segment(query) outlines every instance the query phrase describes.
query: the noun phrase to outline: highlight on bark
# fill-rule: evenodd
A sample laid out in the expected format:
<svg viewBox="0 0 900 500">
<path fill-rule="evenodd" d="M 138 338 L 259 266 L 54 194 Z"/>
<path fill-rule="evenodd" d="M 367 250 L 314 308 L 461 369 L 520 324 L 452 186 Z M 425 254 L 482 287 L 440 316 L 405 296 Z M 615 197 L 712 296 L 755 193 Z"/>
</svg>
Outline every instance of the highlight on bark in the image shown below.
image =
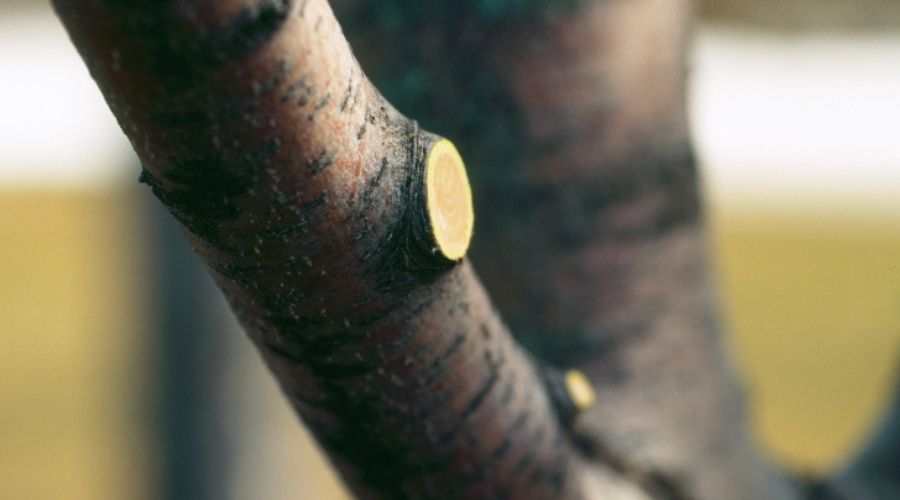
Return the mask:
<svg viewBox="0 0 900 500">
<path fill-rule="evenodd" d="M 463 161 L 454 145 L 449 140 L 443 139 L 434 144 L 428 154 L 425 170 L 427 209 L 431 228 L 436 242 L 437 248 L 447 259 L 455 261 L 462 259 L 467 251 L 472 235 L 474 223 L 474 213 L 471 190 Z"/>
</svg>

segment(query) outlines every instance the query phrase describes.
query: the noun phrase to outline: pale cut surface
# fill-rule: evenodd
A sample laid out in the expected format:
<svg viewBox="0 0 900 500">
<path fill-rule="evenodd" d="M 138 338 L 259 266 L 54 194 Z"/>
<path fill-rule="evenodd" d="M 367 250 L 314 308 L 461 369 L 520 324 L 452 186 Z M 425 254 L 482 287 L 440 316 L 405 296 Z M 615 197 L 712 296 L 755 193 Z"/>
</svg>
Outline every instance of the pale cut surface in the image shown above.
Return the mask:
<svg viewBox="0 0 900 500">
<path fill-rule="evenodd" d="M 593 406 L 596 402 L 596 394 L 591 383 L 585 374 L 579 370 L 568 370 L 565 375 L 565 382 L 566 388 L 573 403 L 579 411 L 583 411 Z"/>
<path fill-rule="evenodd" d="M 427 206 L 429 220 L 438 250 L 449 260 L 459 260 L 464 257 L 471 240 L 474 222 L 474 214 L 471 189 L 463 161 L 454 145 L 449 140 L 443 139 L 434 144 L 428 155 L 425 170 Z"/>
</svg>

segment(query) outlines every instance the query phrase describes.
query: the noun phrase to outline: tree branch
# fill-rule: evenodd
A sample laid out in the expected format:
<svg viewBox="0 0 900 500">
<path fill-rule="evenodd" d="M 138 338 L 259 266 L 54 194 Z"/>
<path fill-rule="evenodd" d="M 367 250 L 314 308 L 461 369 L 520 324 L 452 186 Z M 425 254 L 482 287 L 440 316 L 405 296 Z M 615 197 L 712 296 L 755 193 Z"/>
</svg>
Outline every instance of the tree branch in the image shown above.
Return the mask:
<svg viewBox="0 0 900 500">
<path fill-rule="evenodd" d="M 482 169 L 471 169 L 479 214 L 479 239 L 473 244 L 472 258 L 513 332 L 538 356 L 556 365 L 581 367 L 599 389 L 599 403 L 580 419 L 578 429 L 595 458 L 628 473 L 635 480 L 652 478 L 659 496 L 719 499 L 787 498 L 797 492 L 759 457 L 746 431 L 742 393 L 722 348 L 702 218 L 698 178 L 686 119 L 685 84 L 691 5 L 686 1 L 651 0 L 508 2 L 504 13 L 477 7 L 478 2 L 392 1 L 389 9 L 362 1 L 342 0 L 340 12 L 372 78 L 406 112 L 413 113 L 429 126 L 455 136 L 463 153 Z M 496 249 L 528 249 L 503 253 Z"/>
<path fill-rule="evenodd" d="M 480 226 L 472 252 L 512 329 L 535 355 L 559 367 L 580 366 L 601 389 L 597 406 L 589 383 L 579 373 L 535 366 L 512 340 L 466 260 L 474 214 L 466 171 L 454 146 L 396 112 L 365 78 L 325 0 L 179 1 L 54 0 L 58 12 L 114 113 L 145 165 L 141 178 L 178 219 L 291 401 L 356 493 L 364 497 L 431 497 L 749 499 L 843 494 L 890 498 L 897 483 L 890 471 L 897 461 L 895 418 L 858 462 L 836 480 L 804 492 L 760 459 L 745 431 L 743 399 L 721 342 L 711 285 L 696 171 L 685 114 L 685 55 L 691 5 L 661 0 L 474 2 L 338 0 L 370 73 L 399 107 L 460 141 L 460 149 L 472 163 Z"/>
<path fill-rule="evenodd" d="M 445 497 L 580 498 L 592 487 L 642 494 L 603 475 L 609 471 L 589 469 L 570 443 L 537 370 L 512 341 L 467 262 L 459 263 L 471 234 L 471 201 L 464 169 L 453 147 L 397 113 L 372 87 L 356 63 L 325 0 L 243 2 L 77 1 L 55 0 L 57 11 L 145 167 L 141 178 L 177 218 L 286 393 L 355 492 L 364 497 Z"/>
</svg>

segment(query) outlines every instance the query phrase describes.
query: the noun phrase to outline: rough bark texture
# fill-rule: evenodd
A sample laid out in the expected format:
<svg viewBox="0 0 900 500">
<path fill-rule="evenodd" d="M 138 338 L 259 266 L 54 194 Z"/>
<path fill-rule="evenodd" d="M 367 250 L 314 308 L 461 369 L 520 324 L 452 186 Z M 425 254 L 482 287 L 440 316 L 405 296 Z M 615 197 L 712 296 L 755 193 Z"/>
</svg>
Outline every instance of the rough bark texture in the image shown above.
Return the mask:
<svg viewBox="0 0 900 500">
<path fill-rule="evenodd" d="M 581 367 L 598 387 L 599 403 L 579 421 L 581 433 L 600 459 L 645 476 L 652 475 L 690 499 L 787 498 L 793 489 L 760 459 L 746 434 L 742 395 L 722 349 L 700 208 L 698 181 L 686 120 L 685 84 L 690 5 L 687 1 L 641 0 L 558 2 L 510 2 L 502 15 L 467 4 L 394 0 L 388 6 L 345 0 L 337 8 L 366 70 L 399 108 L 420 118 L 427 126 L 455 137 L 463 154 L 471 160 L 480 232 L 470 255 L 512 330 L 537 356 L 557 365 Z"/>
<path fill-rule="evenodd" d="M 468 264 L 449 261 L 434 252 L 428 226 L 422 223 L 421 164 L 435 138 L 395 111 L 365 80 L 325 0 L 290 2 L 80 2 L 59 0 L 54 5 L 145 167 L 141 176 L 179 221 L 289 397 L 356 493 L 365 497 L 421 498 L 442 497 L 581 498 L 594 480 L 565 435 L 539 375 L 527 357 L 512 342 Z"/>
<path fill-rule="evenodd" d="M 684 0 L 400 0 L 335 2 L 369 74 L 399 109 L 454 140 L 470 166 L 476 198 L 477 238 L 471 253 L 503 315 L 533 355 L 559 367 L 579 366 L 597 386 L 599 403 L 576 420 L 559 371 L 536 367 L 509 337 L 468 262 L 455 263 L 436 253 L 420 189 L 423 162 L 436 138 L 394 110 L 364 77 L 325 1 L 55 1 L 59 14 L 144 164 L 142 178 L 177 217 L 287 394 L 356 493 L 365 497 L 771 499 L 863 493 L 890 499 L 871 485 L 896 463 L 897 432 L 888 425 L 883 442 L 837 480 L 803 491 L 760 459 L 745 432 L 743 398 L 721 344 L 698 191 L 698 180 L 685 117 L 685 53 L 691 6 Z"/>
</svg>

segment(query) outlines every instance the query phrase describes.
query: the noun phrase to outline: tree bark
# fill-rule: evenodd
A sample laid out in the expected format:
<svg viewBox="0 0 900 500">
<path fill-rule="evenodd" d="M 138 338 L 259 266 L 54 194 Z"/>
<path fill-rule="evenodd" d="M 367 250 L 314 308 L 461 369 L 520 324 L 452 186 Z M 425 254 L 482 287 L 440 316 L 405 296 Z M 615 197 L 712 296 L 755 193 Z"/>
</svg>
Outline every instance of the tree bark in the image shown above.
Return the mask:
<svg viewBox="0 0 900 500">
<path fill-rule="evenodd" d="M 599 402 L 579 420 L 578 430 L 599 459 L 642 476 L 653 476 L 691 499 L 790 498 L 797 491 L 759 456 L 746 431 L 743 395 L 724 352 L 710 278 L 698 177 L 687 125 L 685 90 L 691 5 L 688 1 L 649 0 L 510 2 L 504 12 L 474 8 L 470 3 L 394 1 L 389 9 L 362 1 L 342 0 L 338 10 L 370 76 L 403 111 L 420 117 L 427 126 L 453 136 L 470 162 L 479 215 L 479 239 L 473 243 L 472 259 L 513 332 L 539 357 L 553 364 L 581 367 L 599 389 Z M 528 249 L 510 253 L 498 249 Z"/>
<path fill-rule="evenodd" d="M 742 395 L 722 346 L 711 287 L 697 176 L 685 114 L 685 60 L 690 12 L 688 1 L 643 0 L 435 1 L 337 1 L 369 73 L 400 109 L 456 140 L 472 168 L 479 235 L 471 251 L 504 315 L 530 353 L 557 368 L 545 368 L 516 346 L 467 260 L 472 206 L 465 173 L 452 145 L 400 114 L 372 86 L 356 62 L 326 0 L 182 1 L 53 0 L 61 18 L 144 166 L 141 178 L 177 218 L 284 390 L 355 493 L 362 497 L 773 499 L 797 497 L 806 493 L 759 457 L 745 431 Z M 866 455 L 867 470 L 881 470 L 897 456 L 892 445 Z M 579 366 L 600 389 L 596 406 L 586 380 L 562 370 Z"/>
<path fill-rule="evenodd" d="M 433 498 L 438 497 L 581 498 L 598 485 L 639 499 L 644 493 L 626 484 L 619 485 L 611 472 L 587 465 L 571 443 L 537 369 L 511 339 L 470 268 L 442 244 L 425 176 L 439 140 L 396 112 L 369 83 L 357 65 L 326 1 L 129 2 L 56 0 L 57 11 L 145 167 L 141 177 L 179 221 L 295 407 L 322 444 L 354 492 L 363 497 Z"/>
</svg>

